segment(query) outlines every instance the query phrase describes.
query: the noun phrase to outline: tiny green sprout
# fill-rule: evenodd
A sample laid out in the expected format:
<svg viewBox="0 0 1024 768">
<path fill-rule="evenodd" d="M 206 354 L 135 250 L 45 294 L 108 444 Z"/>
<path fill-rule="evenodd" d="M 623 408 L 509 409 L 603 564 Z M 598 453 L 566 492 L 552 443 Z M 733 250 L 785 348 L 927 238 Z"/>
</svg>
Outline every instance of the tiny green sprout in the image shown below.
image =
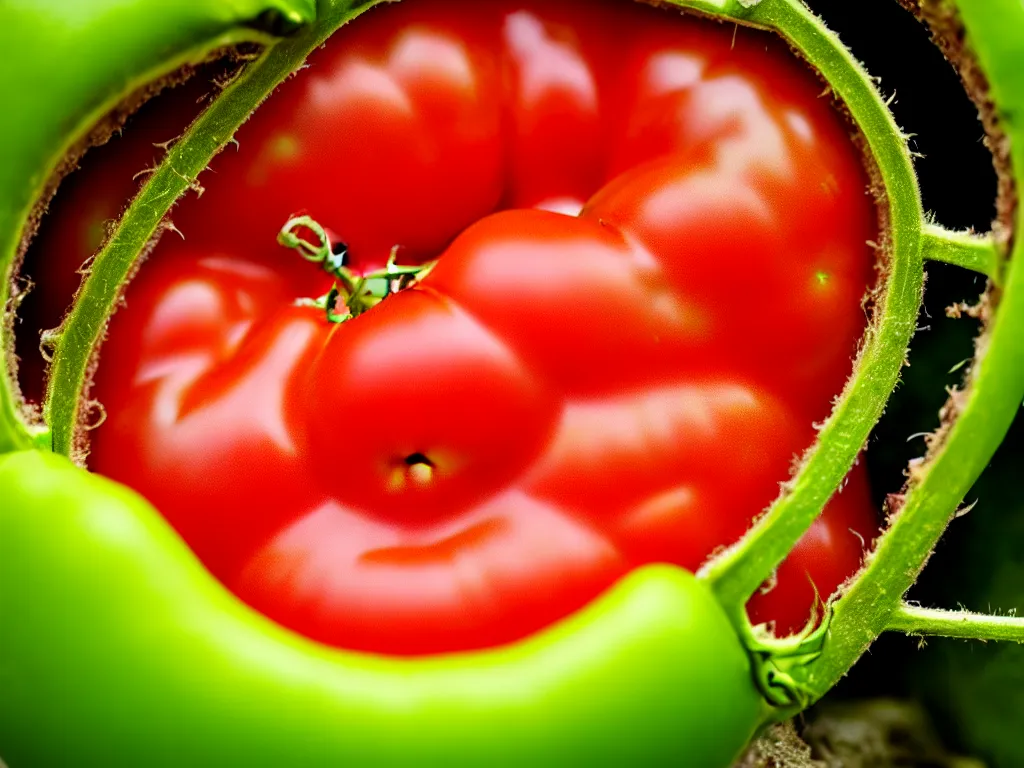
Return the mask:
<svg viewBox="0 0 1024 768">
<path fill-rule="evenodd" d="M 322 265 L 325 271 L 336 280 L 328 294 L 310 302 L 315 306 L 325 309 L 329 323 L 340 323 L 358 316 L 393 294 L 410 287 L 428 274 L 436 262 L 408 266 L 396 264 L 400 246 L 394 246 L 383 269 L 360 274 L 348 267 L 349 248 L 345 243 L 332 240 L 325 228 L 308 215 L 291 218 L 282 228 L 277 238 L 280 245 L 298 252 L 305 260 Z M 304 237 L 303 231 L 312 232 L 315 242 Z M 346 311 L 338 311 L 339 304 Z"/>
</svg>

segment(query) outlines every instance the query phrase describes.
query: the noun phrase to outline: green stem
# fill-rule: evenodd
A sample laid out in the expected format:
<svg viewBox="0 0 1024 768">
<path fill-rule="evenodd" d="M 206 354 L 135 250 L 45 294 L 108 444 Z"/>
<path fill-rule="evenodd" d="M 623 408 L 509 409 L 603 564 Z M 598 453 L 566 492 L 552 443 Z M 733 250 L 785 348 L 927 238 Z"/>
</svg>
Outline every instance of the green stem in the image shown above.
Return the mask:
<svg viewBox="0 0 1024 768">
<path fill-rule="evenodd" d="M 910 158 L 896 124 L 860 66 L 803 6 L 789 0 L 764 0 L 752 8 L 730 14 L 736 20 L 778 30 L 817 67 L 848 108 L 866 138 L 885 186 L 889 204 L 890 270 L 879 316 L 868 330 L 855 373 L 807 459 L 786 493 L 737 545 L 702 570 L 737 623 L 743 623 L 742 603 L 789 551 L 823 507 L 852 448 L 861 448 L 893 385 L 911 335 L 920 296 L 923 253 L 984 271 L 995 279 L 1002 274 L 1001 254 L 988 241 L 953 235 L 925 226 Z M 798 669 L 795 683 L 809 694 L 808 700 L 820 697 L 846 673 L 875 638 L 889 627 L 900 608 L 902 596 L 914 582 L 963 497 L 989 461 L 1024 397 L 1024 240 L 1019 238 L 1001 291 L 989 297 L 985 315 L 992 319 L 980 341 L 965 393 L 955 393 L 943 414 L 945 427 L 932 439 L 928 460 L 914 467 L 904 502 L 890 512 L 891 526 L 878 540 L 865 568 L 833 604 L 829 635 L 821 656 Z M 1015 0 L 999 0 L 1002 16 L 981 0 L 958 0 L 967 22 L 979 25 L 990 48 L 978 48 L 983 66 L 994 65 L 1000 76 L 991 82 L 1011 146 L 1024 146 L 1024 124 L 1015 118 L 1024 113 L 1024 60 L 1018 36 L 1008 31 L 1024 28 L 1024 8 Z M 1014 177 L 1024 179 L 1024 152 L 1014 157 Z M 775 713 L 782 718 L 799 710 L 800 703 Z"/>
<path fill-rule="evenodd" d="M 1020 409 L 1024 391 L 1024 237 L 1017 237 L 1010 259 L 1003 264 L 1003 287 L 989 295 L 986 315 L 991 318 L 977 344 L 977 354 L 963 392 L 954 393 L 943 414 L 946 430 L 933 439 L 927 460 L 914 468 L 902 505 L 891 511 L 891 526 L 879 540 L 866 567 L 834 607 L 831 639 L 807 679 L 819 698 L 845 674 L 876 636 L 889 627 L 906 591 L 912 586 L 962 499 L 985 468 Z M 1020 46 L 1019 30 L 1024 29 L 1024 6 L 1017 0 L 956 0 L 972 47 L 992 88 L 989 95 L 1003 112 L 1001 125 L 1012 147 L 1024 147 L 1024 121 L 1015 116 L 1024 115 L 1024 50 Z M 1012 156 L 1012 171 L 1018 190 L 1024 177 L 1024 151 Z M 1017 205 L 1013 228 L 1016 233 L 1024 232 L 1024 209 Z"/>
<path fill-rule="evenodd" d="M 303 215 L 288 220 L 278 234 L 278 243 L 287 248 L 295 250 L 306 260 L 318 264 L 329 264 L 333 255 L 331 242 L 325 230 L 316 220 L 311 217 Z M 308 229 L 317 237 L 317 243 L 311 242 L 297 234 L 304 229 Z M 336 266 L 341 266 L 340 259 Z M 329 268 L 334 268 L 332 263 Z"/>
<path fill-rule="evenodd" d="M 238 128 L 280 82 L 300 68 L 305 60 L 337 28 L 379 1 L 333 0 L 322 2 L 316 24 L 277 45 L 245 71 L 196 121 L 170 151 L 127 210 L 107 245 L 98 253 L 72 309 L 55 338 L 55 349 L 44 405 L 44 416 L 52 431 L 54 452 L 72 454 L 82 417 L 81 406 L 86 393 L 91 367 L 110 316 L 124 287 L 146 245 L 159 234 L 164 218 L 175 201 L 190 188 L 212 159 L 231 139 Z"/>
<path fill-rule="evenodd" d="M 903 603 L 889 616 L 887 630 L 912 635 L 1013 642 L 1024 643 L 1024 617 L 1010 616 L 998 616 L 979 614 L 967 611 L 950 611 L 938 609 L 928 609 Z"/>
<path fill-rule="evenodd" d="M 896 384 L 915 324 L 922 293 L 921 230 L 923 214 L 911 157 L 900 130 L 869 77 L 849 51 L 797 0 L 766 0 L 734 14 L 737 21 L 779 31 L 824 77 L 860 126 L 887 192 L 888 246 L 887 272 L 883 291 L 877 300 L 875 318 L 863 337 L 862 350 L 844 392 L 785 492 L 737 545 L 704 566 L 701 574 L 710 580 L 717 594 L 739 625 L 746 621 L 743 604 L 768 578 L 812 524 L 849 471 Z"/>
<path fill-rule="evenodd" d="M 329 323 L 339 323 L 358 316 L 373 307 L 396 290 L 401 290 L 431 272 L 435 262 L 415 265 L 398 265 L 396 261 L 400 246 L 393 247 L 384 269 L 362 274 L 353 273 L 345 264 L 348 246 L 339 242 L 332 243 L 324 227 L 311 217 L 304 215 L 288 220 L 280 231 L 277 240 L 280 245 L 296 251 L 307 261 L 319 264 L 336 281 L 329 294 L 311 303 L 324 309 Z M 313 243 L 299 235 L 303 229 L 313 232 L 318 242 Z M 349 311 L 341 314 L 335 311 L 338 298 Z"/>
<path fill-rule="evenodd" d="M 955 232 L 933 224 L 928 224 L 923 229 L 922 254 L 924 259 L 953 264 L 990 277 L 998 284 L 1000 276 L 998 269 L 1001 263 L 1001 255 L 992 234 L 979 235 L 968 232 Z"/>
<path fill-rule="evenodd" d="M 50 438 L 48 430 L 30 425 L 21 417 L 19 399 L 15 394 L 16 386 L 13 380 L 0 382 L 0 454 L 11 451 L 27 449 L 37 445 L 44 447 L 48 446 Z M 0 368 L 5 367 L 13 371 L 15 367 L 7 360 L 0 360 Z M 0 334 L 1 340 L 10 334 Z"/>
<path fill-rule="evenodd" d="M 0 452 L 36 445 L 45 449 L 51 441 L 35 414 L 24 408 L 17 381 L 14 342 L 15 315 L 20 299 L 14 276 L 26 239 L 32 236 L 42 211 L 69 161 L 117 125 L 119 111 L 146 99 L 167 74 L 207 61 L 213 52 L 245 42 L 274 45 L 276 35 L 292 31 L 315 18 L 315 0 L 194 0 L 186 3 L 150 2 L 143 0 L 90 0 L 86 3 L 47 2 L 3 3 L 4 24 L 0 30 L 0 102 L 13 106 L 0 117 L 0 284 L 0 348 L 6 357 L 0 360 Z"/>
</svg>

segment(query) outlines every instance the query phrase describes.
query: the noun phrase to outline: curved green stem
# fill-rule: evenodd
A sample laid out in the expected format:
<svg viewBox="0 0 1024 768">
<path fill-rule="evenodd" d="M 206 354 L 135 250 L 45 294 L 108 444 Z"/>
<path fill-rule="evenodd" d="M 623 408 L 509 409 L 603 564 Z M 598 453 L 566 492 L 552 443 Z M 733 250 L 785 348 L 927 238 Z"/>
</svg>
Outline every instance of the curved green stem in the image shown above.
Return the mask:
<svg viewBox="0 0 1024 768">
<path fill-rule="evenodd" d="M 315 0 L 197 0 L 174 3 L 139 0 L 91 0 L 87 3 L 41 1 L 3 4 L 4 23 L 0 31 L 0 101 L 10 106 L 0 116 L 0 348 L 7 357 L 0 359 L 0 452 L 48 443 L 46 433 L 22 407 L 13 353 L 14 315 L 24 290 L 13 280 L 26 240 L 31 236 L 57 181 L 73 157 L 104 138 L 119 123 L 119 111 L 131 109 L 153 93 L 162 77 L 205 61 L 213 52 L 245 42 L 273 45 L 276 36 L 293 30 L 315 18 Z"/>
<path fill-rule="evenodd" d="M 889 617 L 886 630 L 911 635 L 1014 642 L 1024 644 L 1024 617 L 979 614 L 967 611 L 951 611 L 939 609 L 929 609 L 902 603 L 896 609 Z"/>
<path fill-rule="evenodd" d="M 968 232 L 955 232 L 933 224 L 928 224 L 923 229 L 922 254 L 924 259 L 953 264 L 990 277 L 998 285 L 1000 280 L 999 268 L 1001 264 L 1001 255 L 992 234 L 979 235 Z"/>
<path fill-rule="evenodd" d="M 322 3 L 316 23 L 297 35 L 278 44 L 251 66 L 204 112 L 172 148 L 125 213 L 107 244 L 95 257 L 90 273 L 61 329 L 55 335 L 54 355 L 44 405 L 44 416 L 52 431 L 54 451 L 68 455 L 73 452 L 82 417 L 81 406 L 87 389 L 91 365 L 119 296 L 147 245 L 159 234 L 165 217 L 175 201 L 191 187 L 213 157 L 228 143 L 238 128 L 280 82 L 300 68 L 304 61 L 334 30 L 380 0 L 359 3 L 355 0 L 335 0 Z"/>
<path fill-rule="evenodd" d="M 916 579 L 962 499 L 989 462 L 1024 401 L 1024 238 L 1018 236 L 1004 270 L 1003 288 L 990 293 L 985 314 L 990 319 L 977 344 L 977 354 L 962 392 L 955 392 L 943 412 L 945 427 L 933 439 L 926 460 L 914 468 L 902 506 L 890 511 L 891 525 L 879 540 L 865 569 L 835 604 L 832 639 L 813 666 L 808 681 L 820 697 L 844 675 L 876 636 L 889 627 L 900 606 L 899 601 Z M 1017 0 L 957 0 L 970 44 L 990 83 L 991 94 L 1001 111 L 1001 126 L 1013 147 L 1024 147 L 1024 69 L 1024 52 L 1019 43 L 1019 30 L 1024 29 L 1024 6 Z M 1018 190 L 1024 177 L 1024 151 L 1012 157 L 1012 171 Z M 1017 205 L 1014 232 L 1024 232 L 1024 211 Z"/>
<path fill-rule="evenodd" d="M 30 448 L 35 445 L 48 446 L 50 438 L 49 430 L 29 424 L 22 418 L 13 380 L 0 383 L 0 454 Z M 0 361 L 7 364 L 3 366 L 14 371 L 14 365 L 7 361 Z"/>
<path fill-rule="evenodd" d="M 354 273 L 346 265 L 348 246 L 340 242 L 332 242 L 324 227 L 307 214 L 289 219 L 279 232 L 277 240 L 280 245 L 296 251 L 307 261 L 318 264 L 337 281 L 327 295 L 311 303 L 325 310 L 329 323 L 340 323 L 360 315 L 393 293 L 403 289 L 429 274 L 436 262 L 404 266 L 396 263 L 400 246 L 394 246 L 383 269 L 370 272 Z M 318 239 L 315 244 L 300 235 L 303 230 L 309 230 Z M 339 298 L 347 312 L 335 312 Z"/>
<path fill-rule="evenodd" d="M 1024 398 L 1024 252 L 1024 238 L 1018 238 L 1013 260 L 1003 276 L 1001 256 L 993 241 L 950 233 L 925 225 L 910 157 L 896 124 L 860 66 L 803 6 L 791 0 L 763 0 L 755 6 L 726 15 L 739 21 L 778 30 L 819 70 L 845 104 L 865 136 L 883 182 L 889 204 L 890 268 L 880 314 L 869 329 L 852 379 L 788 490 L 735 547 L 706 565 L 703 572 L 739 625 L 746 621 L 741 605 L 811 525 L 876 421 L 896 379 L 913 330 L 921 289 L 922 257 L 927 256 L 980 271 L 1001 282 L 1003 290 L 990 295 L 983 316 L 992 319 L 978 345 L 978 353 L 964 393 L 954 393 L 943 414 L 945 427 L 931 441 L 928 459 L 914 468 L 905 499 L 890 515 L 891 524 L 860 573 L 833 604 L 829 637 L 820 657 L 800 667 L 798 683 L 814 698 L 821 696 L 845 674 L 873 640 L 895 620 L 903 594 L 913 584 L 968 489 L 987 464 Z M 1017 116 L 1024 114 L 1024 55 L 1012 30 L 1024 29 L 1024 8 L 1013 0 L 999 0 L 1006 14 L 996 13 L 981 0 L 960 0 L 969 32 L 976 23 L 992 48 L 976 47 L 983 68 L 999 61 L 992 87 L 1011 146 L 1024 146 L 1024 128 Z M 1015 178 L 1024 180 L 1024 155 L 1014 158 Z M 776 713 L 782 717 L 799 710 L 800 704 Z M 992 629 L 979 625 L 979 635 Z"/>
<path fill-rule="evenodd" d="M 853 464 L 897 382 L 915 326 L 922 293 L 921 231 L 923 211 L 910 155 L 898 126 L 870 79 L 850 52 L 797 0 L 765 0 L 734 15 L 738 21 L 778 31 L 821 73 L 861 128 L 886 191 L 888 230 L 889 234 L 887 272 L 883 291 L 876 301 L 876 316 L 865 334 L 855 370 L 828 421 L 822 426 L 817 444 L 808 451 L 803 464 L 783 494 L 737 545 L 705 565 L 702 571 L 738 624 L 746 621 L 743 605 L 783 560 L 820 513 Z"/>
</svg>

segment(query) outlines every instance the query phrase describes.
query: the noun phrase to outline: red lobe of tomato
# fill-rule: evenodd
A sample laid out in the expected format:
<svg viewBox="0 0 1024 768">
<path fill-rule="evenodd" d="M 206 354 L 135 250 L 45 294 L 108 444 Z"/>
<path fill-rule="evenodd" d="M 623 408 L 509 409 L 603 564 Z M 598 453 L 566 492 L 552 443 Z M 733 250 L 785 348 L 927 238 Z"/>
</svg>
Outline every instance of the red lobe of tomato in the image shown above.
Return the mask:
<svg viewBox="0 0 1024 768">
<path fill-rule="evenodd" d="M 429 290 L 413 288 L 396 295 L 365 314 L 335 327 L 309 372 L 308 402 L 316 405 L 309 429 L 309 454 L 321 457 L 324 483 L 339 500 L 392 520 L 396 525 L 410 526 L 460 516 L 467 508 L 499 492 L 527 468 L 548 441 L 562 400 L 546 382 L 533 374 L 502 341 L 449 298 Z"/>
<path fill-rule="evenodd" d="M 323 642 L 371 651 L 416 654 L 483 648 L 519 639 L 580 608 L 633 567 L 658 561 L 695 569 L 714 551 L 735 541 L 775 497 L 851 369 L 873 269 L 874 210 L 856 151 L 816 82 L 781 44 L 753 31 L 727 29 L 632 4 L 424 0 L 371 10 L 346 27 L 239 132 L 240 147 L 217 159 L 203 199 L 183 201 L 174 218 L 187 240 L 160 242 L 111 325 L 95 390 L 110 417 L 94 434 L 91 467 L 138 489 L 151 499 L 219 577 L 267 616 Z M 752 602 L 754 616 L 786 632 L 802 627 L 817 596 L 825 599 L 858 566 L 874 520 L 864 472 L 855 472 L 780 571 L 776 588 Z M 349 245 L 355 270 L 383 264 L 396 245 L 402 264 L 438 257 L 436 267 L 416 285 L 339 325 L 308 303 L 329 289 L 331 278 L 274 243 L 280 226 L 305 211 Z"/>
</svg>

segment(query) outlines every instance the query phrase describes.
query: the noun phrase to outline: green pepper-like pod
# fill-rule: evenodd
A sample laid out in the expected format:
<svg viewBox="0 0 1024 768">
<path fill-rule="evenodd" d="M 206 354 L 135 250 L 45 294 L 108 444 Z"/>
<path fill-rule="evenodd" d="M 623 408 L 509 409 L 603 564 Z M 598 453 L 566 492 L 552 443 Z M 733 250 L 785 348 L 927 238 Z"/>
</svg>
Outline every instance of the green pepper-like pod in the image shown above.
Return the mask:
<svg viewBox="0 0 1024 768">
<path fill-rule="evenodd" d="M 172 766 L 476 765 L 675 764 L 698 768 L 725 768 L 748 741 L 763 713 L 746 652 L 705 584 L 683 570 L 660 565 L 636 571 L 583 611 L 524 641 L 489 651 L 419 659 L 389 658 L 330 649 L 284 630 L 242 604 L 209 575 L 158 513 L 133 492 L 51 454 L 29 451 L 0 457 L 0 486 L 5 490 L 0 521 L 0 753 L 15 768 L 59 766 Z"/>
</svg>

